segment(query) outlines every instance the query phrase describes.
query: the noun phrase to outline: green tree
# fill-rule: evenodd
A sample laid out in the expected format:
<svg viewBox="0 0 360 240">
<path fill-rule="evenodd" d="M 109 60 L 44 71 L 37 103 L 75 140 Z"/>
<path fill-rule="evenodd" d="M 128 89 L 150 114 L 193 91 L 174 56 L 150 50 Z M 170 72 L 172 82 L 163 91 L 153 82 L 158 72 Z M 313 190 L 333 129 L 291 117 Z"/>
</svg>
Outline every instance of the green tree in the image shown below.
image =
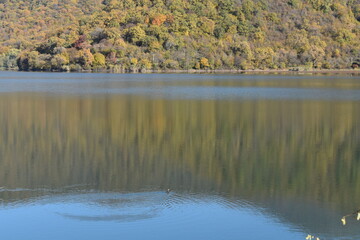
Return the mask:
<svg viewBox="0 0 360 240">
<path fill-rule="evenodd" d="M 129 42 L 135 44 L 139 46 L 141 46 L 146 36 L 146 34 L 144 30 L 140 26 L 136 26 L 128 29 L 125 34 L 125 39 Z"/>
<path fill-rule="evenodd" d="M 93 66 L 98 67 L 104 67 L 106 63 L 105 56 L 103 54 L 99 53 L 95 53 L 93 56 L 94 58 L 93 63 L 92 61 Z"/>
</svg>

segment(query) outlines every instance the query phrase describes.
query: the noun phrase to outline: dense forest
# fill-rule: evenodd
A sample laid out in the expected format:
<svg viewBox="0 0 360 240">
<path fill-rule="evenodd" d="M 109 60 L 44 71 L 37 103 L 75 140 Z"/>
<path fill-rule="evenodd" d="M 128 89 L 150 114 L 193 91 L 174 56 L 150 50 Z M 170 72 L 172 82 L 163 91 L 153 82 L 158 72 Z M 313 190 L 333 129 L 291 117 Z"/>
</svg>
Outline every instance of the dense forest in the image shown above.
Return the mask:
<svg viewBox="0 0 360 240">
<path fill-rule="evenodd" d="M 0 68 L 7 69 L 46 71 L 63 71 L 106 70 L 115 72 L 178 69 L 182 70 L 197 69 L 288 69 L 294 67 L 308 69 L 337 69 L 356 68 L 360 63 L 360 0 L 174 0 L 0 0 Z"/>
</svg>

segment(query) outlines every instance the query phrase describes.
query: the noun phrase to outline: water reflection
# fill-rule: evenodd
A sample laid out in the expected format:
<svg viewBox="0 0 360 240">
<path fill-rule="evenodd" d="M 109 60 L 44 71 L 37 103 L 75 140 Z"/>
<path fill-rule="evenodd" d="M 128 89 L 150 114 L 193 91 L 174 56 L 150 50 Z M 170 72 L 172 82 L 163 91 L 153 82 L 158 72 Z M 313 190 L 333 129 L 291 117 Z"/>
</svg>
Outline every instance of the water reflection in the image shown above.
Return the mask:
<svg viewBox="0 0 360 240">
<path fill-rule="evenodd" d="M 235 98 L 218 99 L 204 98 L 197 99 L 194 92 L 191 99 L 150 98 L 141 94 L 130 95 L 106 94 L 73 96 L 69 95 L 47 95 L 36 93 L 7 93 L 0 95 L 0 177 L 2 206 L 21 206 L 29 204 L 59 205 L 65 209 L 57 214 L 68 219 L 87 221 L 123 222 L 142 221 L 160 217 L 173 206 L 185 206 L 191 202 L 182 199 L 198 200 L 230 209 L 252 208 L 255 213 L 265 213 L 286 223 L 290 223 L 301 231 L 331 238 L 346 236 L 357 238 L 359 225 L 341 226 L 340 216 L 356 209 L 360 200 L 360 126 L 360 103 L 352 98 L 314 98 L 303 102 L 300 98 L 268 99 L 248 99 L 240 101 Z M 175 191 L 169 195 L 164 192 L 169 187 Z M 264 86 L 274 84 L 269 79 Z M 334 86 L 334 96 L 339 93 Z M 202 80 L 203 85 L 212 83 Z M 345 86 L 343 97 L 348 93 Z M 65 211 L 69 204 L 73 204 L 71 208 Z M 81 210 L 73 212 L 79 205 Z M 198 194 L 207 196 L 199 199 Z"/>
</svg>

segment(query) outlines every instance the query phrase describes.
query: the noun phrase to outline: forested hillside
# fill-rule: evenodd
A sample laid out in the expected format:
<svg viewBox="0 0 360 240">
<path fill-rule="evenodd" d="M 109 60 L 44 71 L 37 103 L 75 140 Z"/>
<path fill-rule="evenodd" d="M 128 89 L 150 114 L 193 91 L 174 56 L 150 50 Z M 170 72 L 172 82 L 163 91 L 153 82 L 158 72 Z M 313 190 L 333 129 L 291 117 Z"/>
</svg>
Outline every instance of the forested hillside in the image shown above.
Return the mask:
<svg viewBox="0 0 360 240">
<path fill-rule="evenodd" d="M 0 68 L 8 69 L 51 71 L 111 70 L 116 72 L 171 69 L 285 69 L 293 67 L 324 69 L 342 69 L 356 67 L 360 60 L 360 0 L 26 0 L 0 0 Z"/>
</svg>

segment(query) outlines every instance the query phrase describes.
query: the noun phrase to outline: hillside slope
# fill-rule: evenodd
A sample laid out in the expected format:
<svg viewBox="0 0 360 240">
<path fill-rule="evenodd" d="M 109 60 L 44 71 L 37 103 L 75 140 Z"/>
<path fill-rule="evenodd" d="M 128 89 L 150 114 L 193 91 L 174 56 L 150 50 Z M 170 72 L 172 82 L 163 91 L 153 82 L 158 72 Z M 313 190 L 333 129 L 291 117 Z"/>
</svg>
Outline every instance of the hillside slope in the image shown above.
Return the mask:
<svg viewBox="0 0 360 240">
<path fill-rule="evenodd" d="M 279 69 L 294 67 L 317 68 L 346 68 L 355 67 L 360 55 L 360 0 L 191 0 L 6 0 L 0 0 L 0 68 L 7 69 L 58 71 L 73 70 L 108 69 L 116 72 L 155 69 Z"/>
</svg>

